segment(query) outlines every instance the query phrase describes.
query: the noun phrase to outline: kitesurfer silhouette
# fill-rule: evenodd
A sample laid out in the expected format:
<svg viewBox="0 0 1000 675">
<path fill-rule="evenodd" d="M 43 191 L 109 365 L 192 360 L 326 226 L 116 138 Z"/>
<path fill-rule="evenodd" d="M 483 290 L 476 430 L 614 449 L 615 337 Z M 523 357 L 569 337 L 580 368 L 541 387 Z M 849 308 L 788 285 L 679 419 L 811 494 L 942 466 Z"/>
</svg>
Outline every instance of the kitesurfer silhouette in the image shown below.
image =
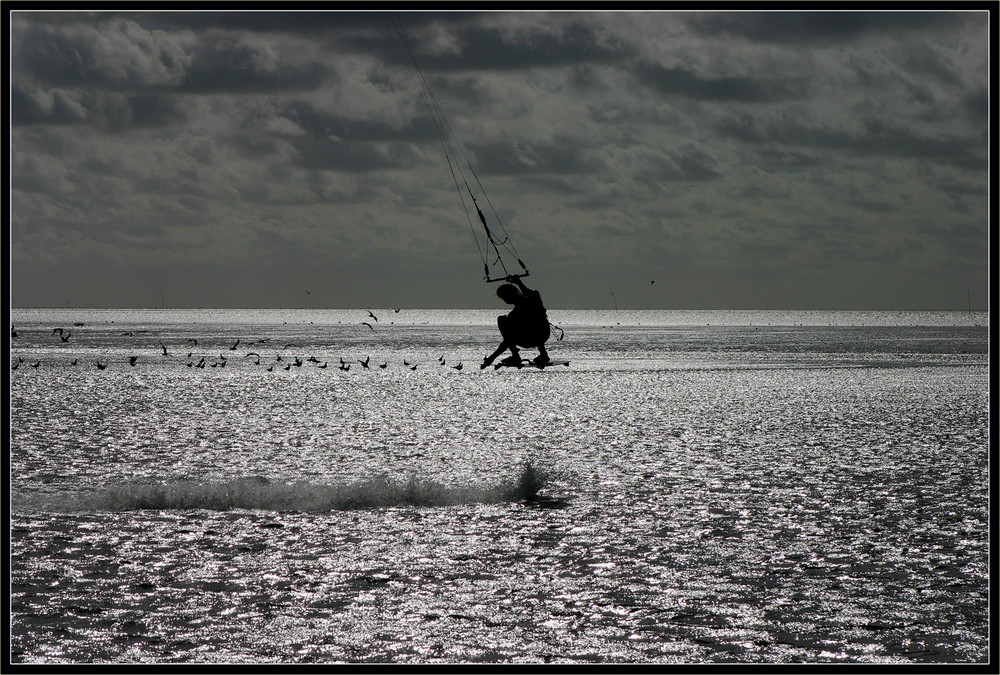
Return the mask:
<svg viewBox="0 0 1000 675">
<path fill-rule="evenodd" d="M 492 354 L 486 357 L 480 367 L 484 368 L 492 364 L 495 359 L 505 351 L 509 350 L 511 354 L 502 364 L 520 366 L 522 362 L 518 347 L 537 348 L 540 355 L 532 362 L 539 366 L 550 363 L 544 344 L 550 336 L 550 326 L 540 293 L 527 287 L 521 280 L 520 275 L 508 275 L 505 280 L 509 282 L 502 285 L 496 290 L 498 297 L 514 307 L 508 314 L 499 316 L 497 322 L 502 338 L 500 345 Z"/>
</svg>

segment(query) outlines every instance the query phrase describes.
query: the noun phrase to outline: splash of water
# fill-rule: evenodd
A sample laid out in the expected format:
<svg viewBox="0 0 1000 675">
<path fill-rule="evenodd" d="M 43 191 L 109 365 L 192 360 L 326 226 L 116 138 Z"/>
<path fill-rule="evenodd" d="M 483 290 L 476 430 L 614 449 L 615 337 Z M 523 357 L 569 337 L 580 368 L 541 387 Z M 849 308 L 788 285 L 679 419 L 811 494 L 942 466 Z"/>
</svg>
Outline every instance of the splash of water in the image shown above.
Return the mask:
<svg viewBox="0 0 1000 675">
<path fill-rule="evenodd" d="M 12 502 L 14 510 L 52 512 L 162 510 L 216 510 L 247 509 L 313 512 L 355 509 L 372 509 L 399 506 L 436 507 L 464 504 L 538 501 L 540 492 L 549 481 L 547 473 L 528 462 L 516 474 L 498 481 L 452 485 L 413 476 L 405 480 L 394 480 L 383 475 L 337 484 L 318 484 L 306 482 L 274 482 L 262 477 L 243 477 L 221 482 L 211 482 L 190 480 L 129 482 L 89 491 L 52 494 L 20 494 Z"/>
</svg>

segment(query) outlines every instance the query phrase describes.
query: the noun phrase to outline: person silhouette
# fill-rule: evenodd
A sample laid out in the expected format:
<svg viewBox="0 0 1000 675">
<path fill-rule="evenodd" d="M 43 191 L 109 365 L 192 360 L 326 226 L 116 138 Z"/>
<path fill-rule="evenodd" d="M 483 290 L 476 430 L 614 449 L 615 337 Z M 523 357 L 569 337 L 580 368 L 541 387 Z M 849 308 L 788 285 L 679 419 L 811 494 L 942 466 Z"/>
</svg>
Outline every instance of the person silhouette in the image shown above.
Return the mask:
<svg viewBox="0 0 1000 675">
<path fill-rule="evenodd" d="M 485 358 L 479 368 L 485 368 L 504 352 L 510 350 L 510 356 L 500 362 L 505 365 L 521 366 L 522 362 L 518 347 L 537 348 L 540 353 L 533 362 L 536 366 L 550 363 L 545 344 L 550 335 L 550 326 L 540 293 L 527 287 L 521 280 L 520 275 L 510 275 L 505 278 L 507 282 L 496 289 L 497 297 L 514 307 L 509 313 L 498 317 L 497 322 L 502 338 L 500 345 L 493 353 Z"/>
</svg>

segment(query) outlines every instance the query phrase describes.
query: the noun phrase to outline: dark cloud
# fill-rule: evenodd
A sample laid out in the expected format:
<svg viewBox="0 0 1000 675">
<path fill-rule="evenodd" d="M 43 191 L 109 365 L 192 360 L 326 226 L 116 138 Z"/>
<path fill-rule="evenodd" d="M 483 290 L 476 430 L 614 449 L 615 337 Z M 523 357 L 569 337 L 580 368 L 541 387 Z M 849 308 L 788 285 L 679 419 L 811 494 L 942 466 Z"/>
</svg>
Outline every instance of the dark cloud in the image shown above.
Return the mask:
<svg viewBox="0 0 1000 675">
<path fill-rule="evenodd" d="M 330 139 L 302 138 L 296 140 L 294 144 L 298 152 L 296 164 L 305 169 L 353 173 L 386 170 L 402 170 L 410 168 L 419 163 L 419 159 L 413 152 L 410 146 L 405 144 L 381 144 L 358 142 L 346 142 Z"/>
<path fill-rule="evenodd" d="M 677 96 L 706 101 L 735 101 L 747 103 L 762 103 L 805 98 L 810 88 L 808 78 L 779 79 L 740 77 L 703 77 L 691 70 L 678 67 L 668 68 L 653 63 L 640 63 L 635 70 L 635 75 L 641 84 L 650 87 L 666 96 Z"/>
<path fill-rule="evenodd" d="M 318 89 L 328 78 L 328 67 L 321 63 L 313 63 L 302 66 L 284 62 L 279 56 L 259 46 L 251 45 L 223 36 L 212 35 L 202 41 L 192 55 L 191 63 L 180 86 L 183 90 L 198 93 L 237 93 L 297 91 Z"/>
<path fill-rule="evenodd" d="M 12 55 L 19 73 L 46 87 L 83 87 L 124 91 L 167 89 L 177 92 L 250 92 L 310 90 L 320 87 L 328 76 L 328 68 L 322 63 L 316 62 L 303 65 L 292 63 L 264 45 L 247 42 L 240 37 L 217 33 L 208 33 L 202 36 L 165 34 L 160 31 L 151 32 L 124 18 L 110 19 L 104 17 L 92 24 L 80 23 L 50 25 L 29 24 L 18 37 L 19 48 Z"/>
<path fill-rule="evenodd" d="M 865 121 L 860 129 L 852 131 L 819 123 L 811 123 L 784 115 L 771 115 L 757 116 L 749 113 L 727 115 L 717 123 L 717 129 L 720 134 L 743 143 L 766 146 L 769 152 L 774 152 L 774 148 L 786 146 L 866 156 L 878 156 L 890 158 L 919 158 L 966 166 L 979 166 L 985 169 L 986 155 L 980 140 L 973 138 L 934 137 L 876 118 Z"/>
<path fill-rule="evenodd" d="M 570 142 L 520 143 L 515 142 L 497 143 L 482 143 L 473 141 L 467 144 L 480 167 L 478 171 L 481 175 L 522 175 L 529 173 L 541 176 L 556 174 L 565 176 L 606 171 L 606 167 L 588 153 L 586 148 Z"/>
<path fill-rule="evenodd" d="M 723 35 L 739 37 L 756 42 L 804 45 L 827 45 L 833 43 L 848 42 L 881 34 L 896 37 L 902 32 L 938 33 L 963 26 L 964 19 L 961 14 L 953 12 L 915 11 L 892 12 L 880 11 L 866 11 L 752 12 L 717 12 L 685 15 L 685 21 L 698 34 L 713 38 Z"/>
</svg>

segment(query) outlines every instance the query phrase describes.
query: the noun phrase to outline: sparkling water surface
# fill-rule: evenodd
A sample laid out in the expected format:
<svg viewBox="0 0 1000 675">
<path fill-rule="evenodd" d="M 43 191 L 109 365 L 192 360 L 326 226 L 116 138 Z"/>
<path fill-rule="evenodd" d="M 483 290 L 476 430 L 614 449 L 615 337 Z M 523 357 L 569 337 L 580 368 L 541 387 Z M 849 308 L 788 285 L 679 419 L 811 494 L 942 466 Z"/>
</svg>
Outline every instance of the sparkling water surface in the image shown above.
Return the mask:
<svg viewBox="0 0 1000 675">
<path fill-rule="evenodd" d="M 363 310 L 160 310 L 14 309 L 10 361 L 10 571 L 11 659 L 26 663 L 763 663 L 983 663 L 988 657 L 989 431 L 988 314 L 960 312 L 645 312 L 549 311 L 557 325 L 548 351 L 569 367 L 481 370 L 477 365 L 498 341 L 494 310 L 375 310 L 377 323 Z"/>
</svg>

